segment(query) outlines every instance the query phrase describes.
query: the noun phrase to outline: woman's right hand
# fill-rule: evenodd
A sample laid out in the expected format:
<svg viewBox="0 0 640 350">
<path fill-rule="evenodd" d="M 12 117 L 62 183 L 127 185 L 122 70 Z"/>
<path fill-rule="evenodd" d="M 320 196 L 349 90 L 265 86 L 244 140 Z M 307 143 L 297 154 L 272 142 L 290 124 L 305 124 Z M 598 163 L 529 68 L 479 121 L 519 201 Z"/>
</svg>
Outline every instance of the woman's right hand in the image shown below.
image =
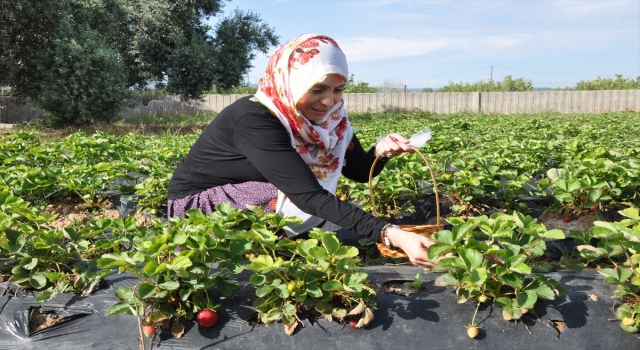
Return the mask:
<svg viewBox="0 0 640 350">
<path fill-rule="evenodd" d="M 389 240 L 392 245 L 403 250 L 413 264 L 428 267 L 434 267 L 437 263 L 437 261 L 430 261 L 427 255 L 428 247 L 434 244 L 435 242 L 424 236 L 395 227 L 392 227 L 387 229 L 386 233 Z"/>
</svg>

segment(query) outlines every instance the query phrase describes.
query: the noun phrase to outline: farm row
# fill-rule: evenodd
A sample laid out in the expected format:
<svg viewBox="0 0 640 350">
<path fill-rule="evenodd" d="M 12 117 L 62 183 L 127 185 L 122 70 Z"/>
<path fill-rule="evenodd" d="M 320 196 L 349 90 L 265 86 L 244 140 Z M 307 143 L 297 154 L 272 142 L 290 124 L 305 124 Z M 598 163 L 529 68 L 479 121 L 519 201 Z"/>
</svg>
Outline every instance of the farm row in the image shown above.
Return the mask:
<svg viewBox="0 0 640 350">
<path fill-rule="evenodd" d="M 173 170 L 198 135 L 145 136 L 134 134 L 117 137 L 99 132 L 93 135 L 75 134 L 62 139 L 42 141 L 37 133 L 20 130 L 1 138 L 0 156 L 0 281 L 38 291 L 38 301 L 47 301 L 61 293 L 90 294 L 102 277 L 115 272 L 129 272 L 141 280 L 135 287 L 123 286 L 115 293 L 119 301 L 110 308 L 107 314 L 128 313 L 137 315 L 144 326 L 165 327 L 178 339 L 185 331 L 182 319 L 190 320 L 203 310 L 214 311 L 221 296 L 230 296 L 239 285 L 230 278 L 246 270 L 252 271 L 250 283 L 256 287 L 254 307 L 262 324 L 282 322 L 288 335 L 296 331 L 301 313 L 314 312 L 327 319 L 361 328 L 373 321 L 376 293 L 360 270 L 362 250 L 340 243 L 334 233 L 316 229 L 306 238 L 293 241 L 278 238 L 275 232 L 291 221 L 253 208 L 242 212 L 223 205 L 209 217 L 193 210 L 187 219 L 137 221 L 137 216 L 121 210 L 117 217 L 101 216 L 114 198 L 136 200 L 136 214 L 161 215 L 165 208 L 167 186 Z M 570 238 L 579 248 L 559 261 L 562 268 L 581 269 L 598 265 L 607 282 L 617 286 L 616 296 L 622 301 L 616 312 L 622 328 L 631 333 L 640 329 L 640 223 L 638 208 L 640 201 L 640 125 L 638 112 L 591 115 L 437 115 L 391 114 L 356 115 L 352 122 L 363 145 L 371 145 L 379 136 L 396 131 L 409 136 L 428 125 L 434 137 L 422 150 L 432 164 L 440 193 L 453 205 L 454 215 L 447 220 L 451 228 L 437 233 L 429 255 L 433 260 L 452 252 L 453 256 L 441 259 L 438 267 L 444 271 L 436 280 L 437 285 L 454 288 L 459 302 L 475 300 L 477 307 L 490 302 L 501 308 L 505 320 L 520 320 L 539 299 L 553 299 L 565 292 L 557 282 L 542 275 L 557 267 L 544 260 L 548 240 L 565 240 L 565 232 L 544 227 L 531 216 L 529 201 L 545 203 L 545 209 L 573 218 L 615 212 L 615 221 L 597 220 L 589 230 L 569 232 Z M 433 180 L 421 157 L 407 154 L 390 160 L 382 174 L 373 180 L 376 211 L 392 221 L 413 213 L 412 200 L 433 194 Z M 369 186 L 342 179 L 337 193 L 340 197 L 372 211 Z M 53 203 L 92 213 L 92 220 L 74 221 L 63 227 L 51 225 L 60 216 L 47 210 Z M 468 327 L 471 336 L 476 325 L 475 314 Z M 494 215 L 472 215 L 489 208 Z"/>
</svg>

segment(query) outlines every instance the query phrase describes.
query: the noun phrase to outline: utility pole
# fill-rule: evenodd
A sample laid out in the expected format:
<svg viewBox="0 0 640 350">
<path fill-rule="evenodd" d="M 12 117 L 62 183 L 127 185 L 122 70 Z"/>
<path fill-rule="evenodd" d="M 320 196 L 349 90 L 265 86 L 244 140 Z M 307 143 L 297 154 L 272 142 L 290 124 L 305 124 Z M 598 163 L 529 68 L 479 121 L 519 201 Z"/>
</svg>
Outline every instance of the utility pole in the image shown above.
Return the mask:
<svg viewBox="0 0 640 350">
<path fill-rule="evenodd" d="M 491 70 L 490 81 L 494 79 L 492 79 L 493 71 L 493 65 L 491 65 Z"/>
</svg>

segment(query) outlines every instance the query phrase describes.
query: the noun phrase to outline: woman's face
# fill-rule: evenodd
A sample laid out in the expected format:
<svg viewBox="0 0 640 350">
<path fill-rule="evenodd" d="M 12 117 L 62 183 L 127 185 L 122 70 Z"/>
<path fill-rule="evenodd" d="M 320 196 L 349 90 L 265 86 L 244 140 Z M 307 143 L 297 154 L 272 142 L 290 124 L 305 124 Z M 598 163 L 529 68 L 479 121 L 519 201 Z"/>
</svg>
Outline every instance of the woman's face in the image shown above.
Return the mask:
<svg viewBox="0 0 640 350">
<path fill-rule="evenodd" d="M 336 74 L 330 74 L 325 77 L 325 79 L 312 86 L 310 90 L 304 95 L 302 97 L 296 105 L 296 107 L 304 117 L 311 121 L 320 121 L 326 116 L 332 107 L 341 101 L 343 92 L 347 82 L 343 76 Z"/>
</svg>

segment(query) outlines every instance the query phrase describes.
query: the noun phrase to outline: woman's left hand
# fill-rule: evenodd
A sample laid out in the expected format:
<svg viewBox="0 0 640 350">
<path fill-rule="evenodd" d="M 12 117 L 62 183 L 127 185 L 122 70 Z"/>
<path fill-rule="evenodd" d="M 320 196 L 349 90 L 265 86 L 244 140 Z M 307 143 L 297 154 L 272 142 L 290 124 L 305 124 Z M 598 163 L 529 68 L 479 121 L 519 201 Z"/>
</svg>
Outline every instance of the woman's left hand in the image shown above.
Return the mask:
<svg viewBox="0 0 640 350">
<path fill-rule="evenodd" d="M 375 147 L 375 155 L 390 158 L 401 154 L 405 152 L 414 153 L 415 151 L 409 144 L 410 140 L 401 135 L 397 133 L 391 133 L 379 139 Z"/>
</svg>

